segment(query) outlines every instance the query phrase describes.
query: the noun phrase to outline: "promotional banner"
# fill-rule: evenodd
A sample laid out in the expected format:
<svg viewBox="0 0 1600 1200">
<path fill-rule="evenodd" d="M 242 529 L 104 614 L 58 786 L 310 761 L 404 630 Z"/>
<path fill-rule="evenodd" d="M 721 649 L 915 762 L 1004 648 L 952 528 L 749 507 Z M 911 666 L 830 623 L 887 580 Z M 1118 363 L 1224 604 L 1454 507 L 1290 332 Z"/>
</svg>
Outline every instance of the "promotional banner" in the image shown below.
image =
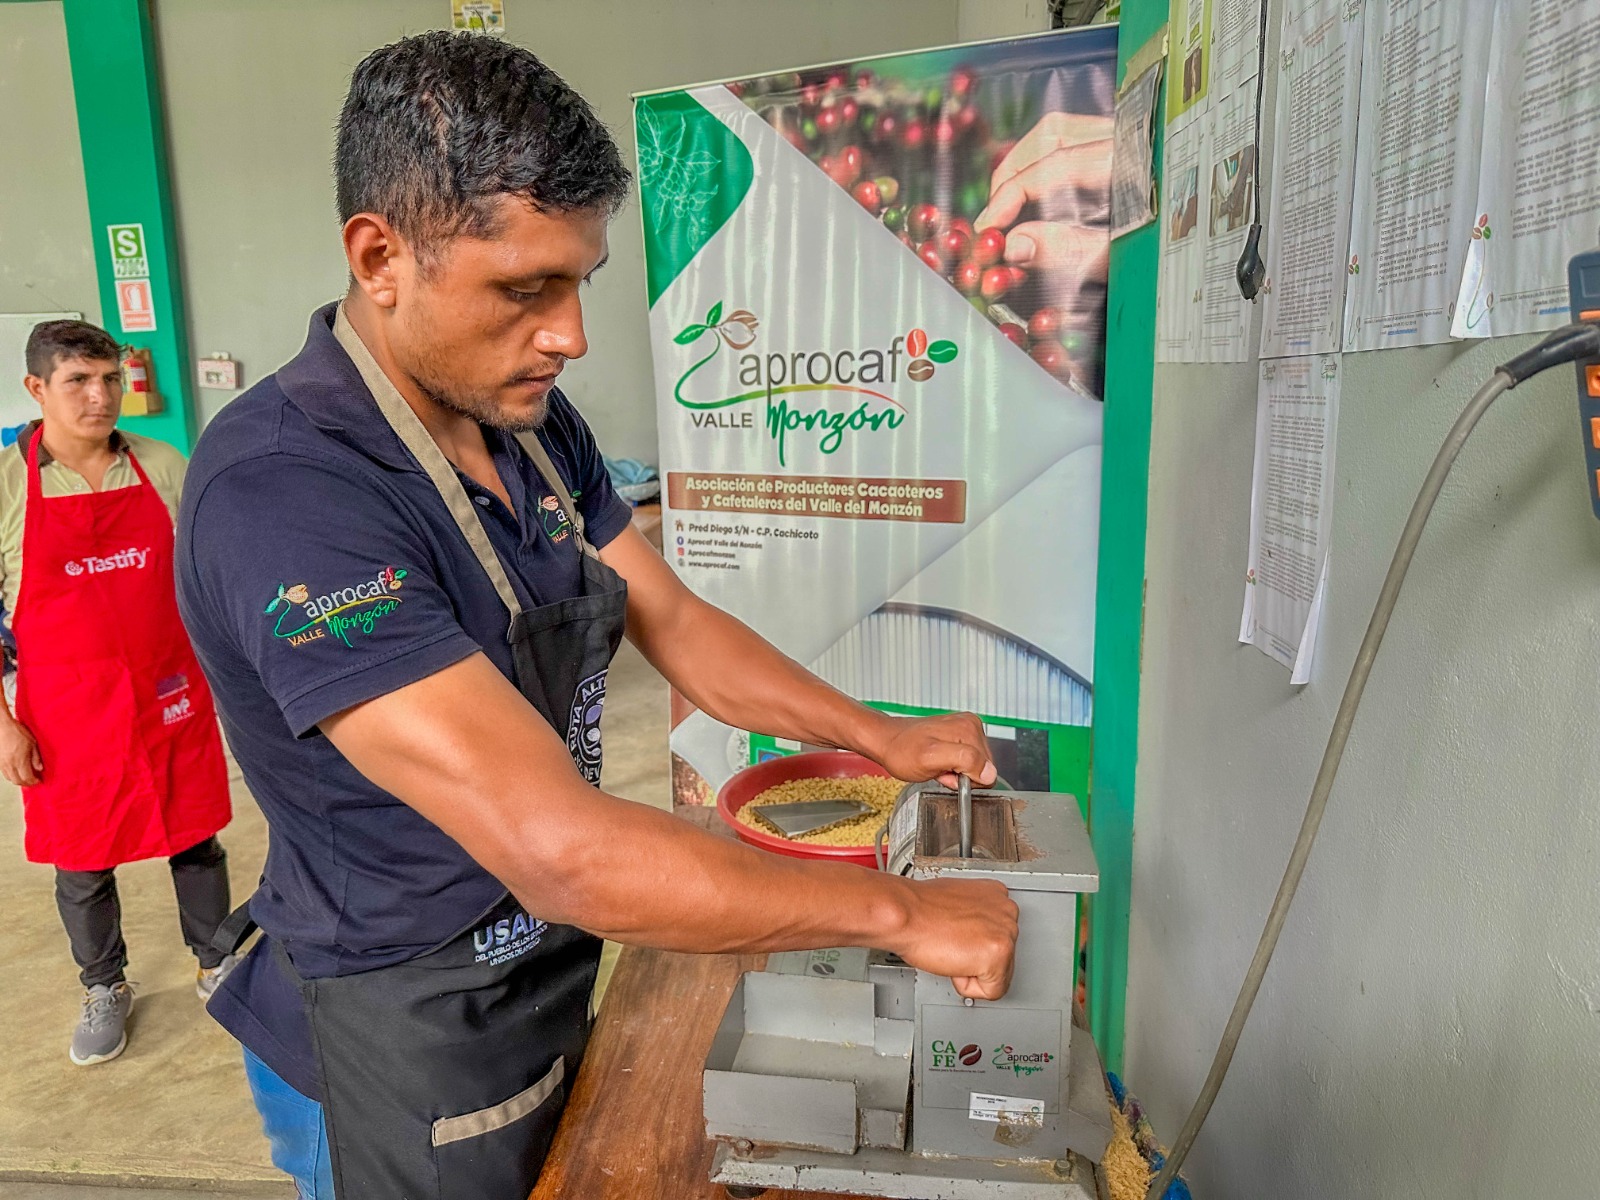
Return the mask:
<svg viewBox="0 0 1600 1200">
<path fill-rule="evenodd" d="M 1016 788 L 1085 791 L 1091 709 L 1105 306 L 1116 29 L 1102 27 L 985 44 L 898 55 L 638 97 L 636 120 L 664 488 L 664 550 L 684 582 L 844 691 L 891 712 L 974 711 L 986 718 L 1003 781 Z M 674 697 L 672 744 L 675 801 L 705 804 L 740 766 L 801 748 L 730 728 Z"/>
</svg>

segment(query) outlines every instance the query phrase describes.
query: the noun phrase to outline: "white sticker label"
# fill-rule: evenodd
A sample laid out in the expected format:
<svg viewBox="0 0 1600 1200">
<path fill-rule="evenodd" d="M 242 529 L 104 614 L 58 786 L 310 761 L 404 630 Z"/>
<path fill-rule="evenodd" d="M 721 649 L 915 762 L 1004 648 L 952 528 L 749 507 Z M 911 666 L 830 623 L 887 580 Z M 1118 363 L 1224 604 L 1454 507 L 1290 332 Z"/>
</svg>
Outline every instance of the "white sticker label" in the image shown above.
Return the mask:
<svg viewBox="0 0 1600 1200">
<path fill-rule="evenodd" d="M 891 819 L 888 832 L 888 853 L 891 860 L 903 859 L 909 863 L 913 848 L 911 844 L 917 829 L 920 798 L 920 794 L 911 797 L 895 811 Z"/>
<path fill-rule="evenodd" d="M 1001 1096 L 978 1093 L 970 1093 L 969 1119 L 1018 1126 L 1042 1127 L 1044 1122 L 1044 1102 L 1033 1099 Z"/>
</svg>

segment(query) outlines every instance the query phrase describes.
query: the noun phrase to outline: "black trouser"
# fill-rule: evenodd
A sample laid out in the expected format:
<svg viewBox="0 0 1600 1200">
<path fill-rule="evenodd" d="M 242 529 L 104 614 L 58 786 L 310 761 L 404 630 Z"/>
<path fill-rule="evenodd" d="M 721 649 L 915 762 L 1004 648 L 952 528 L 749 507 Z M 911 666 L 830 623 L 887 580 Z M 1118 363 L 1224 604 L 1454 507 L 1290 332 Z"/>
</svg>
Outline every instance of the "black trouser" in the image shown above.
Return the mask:
<svg viewBox="0 0 1600 1200">
<path fill-rule="evenodd" d="M 72 871 L 56 869 L 56 902 L 85 988 L 122 982 L 128 956 L 121 928 L 121 910 L 114 870 Z M 214 835 L 169 859 L 183 937 L 203 968 L 217 967 L 224 956 L 210 944 L 218 926 L 230 911 L 230 894 L 225 851 Z"/>
</svg>

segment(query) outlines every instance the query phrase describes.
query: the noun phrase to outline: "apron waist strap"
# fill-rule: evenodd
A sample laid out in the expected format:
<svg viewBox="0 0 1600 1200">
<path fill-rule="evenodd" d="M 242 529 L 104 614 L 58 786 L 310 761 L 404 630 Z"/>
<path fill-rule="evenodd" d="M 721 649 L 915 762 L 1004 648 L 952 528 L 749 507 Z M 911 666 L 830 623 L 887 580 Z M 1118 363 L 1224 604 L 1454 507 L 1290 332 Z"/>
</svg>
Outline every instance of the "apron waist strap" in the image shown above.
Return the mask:
<svg viewBox="0 0 1600 1200">
<path fill-rule="evenodd" d="M 236 954 L 242 946 L 259 927 L 250 914 L 250 900 L 248 899 L 229 914 L 217 928 L 212 941 L 213 949 L 227 955 Z"/>
</svg>

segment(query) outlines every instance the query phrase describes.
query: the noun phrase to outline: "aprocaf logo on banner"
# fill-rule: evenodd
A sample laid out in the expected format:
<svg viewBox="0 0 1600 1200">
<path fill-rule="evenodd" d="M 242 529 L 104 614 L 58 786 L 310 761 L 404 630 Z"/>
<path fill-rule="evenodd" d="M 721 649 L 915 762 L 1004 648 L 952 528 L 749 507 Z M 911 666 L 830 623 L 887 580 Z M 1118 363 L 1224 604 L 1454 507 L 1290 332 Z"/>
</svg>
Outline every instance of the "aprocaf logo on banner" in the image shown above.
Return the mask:
<svg viewBox="0 0 1600 1200">
<path fill-rule="evenodd" d="M 778 444 L 779 464 L 787 466 L 787 438 L 802 431 L 818 436 L 818 448 L 827 455 L 837 452 L 850 434 L 898 430 L 909 418 L 909 408 L 894 396 L 864 385 L 896 386 L 903 375 L 918 385 L 933 377 L 937 365 L 954 361 L 960 352 L 956 343 L 946 339 L 932 341 L 920 327 L 892 338 L 887 347 L 751 352 L 758 335 L 759 318 L 742 308 L 724 317 L 724 302 L 716 302 L 701 322 L 692 323 L 674 335 L 675 344 L 692 347 L 710 333 L 715 335 L 709 352 L 690 365 L 677 379 L 672 395 L 698 428 L 743 429 L 755 428 L 751 411 L 733 411 L 754 400 L 765 400 L 765 429 Z M 685 395 L 685 386 L 696 373 L 716 360 L 724 344 L 739 354 L 736 365 L 741 393 L 701 401 Z M 820 399 L 808 410 L 807 402 L 790 403 L 789 396 L 803 393 L 844 395 L 850 398 L 843 407 L 829 407 Z"/>
</svg>

